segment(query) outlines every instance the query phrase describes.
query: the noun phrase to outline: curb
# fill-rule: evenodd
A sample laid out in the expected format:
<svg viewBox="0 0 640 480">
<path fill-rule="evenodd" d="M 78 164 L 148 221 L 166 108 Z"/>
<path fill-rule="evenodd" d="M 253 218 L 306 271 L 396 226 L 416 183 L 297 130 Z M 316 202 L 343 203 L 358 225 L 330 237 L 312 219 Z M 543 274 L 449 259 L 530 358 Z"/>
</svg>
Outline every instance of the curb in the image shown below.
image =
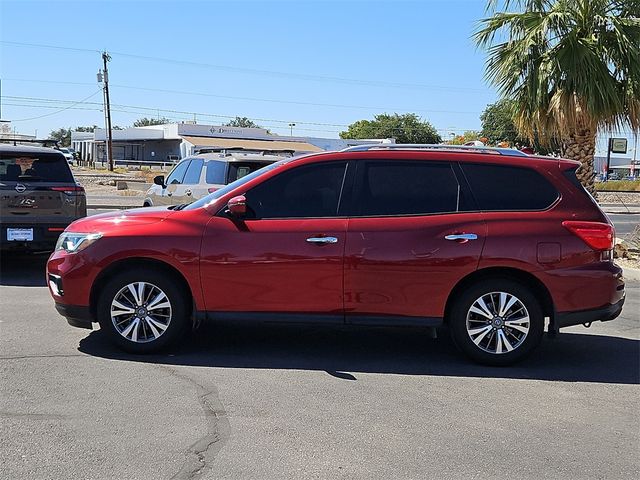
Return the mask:
<svg viewBox="0 0 640 480">
<path fill-rule="evenodd" d="M 142 208 L 142 205 L 116 205 L 110 204 L 112 205 L 100 204 L 88 204 L 86 209 L 90 209 L 103 210 L 101 209 L 110 210 L 125 210 L 137 208 Z"/>
<path fill-rule="evenodd" d="M 623 270 L 623 276 L 625 280 L 627 280 L 640 281 L 640 269 L 633 268 L 629 267 L 626 267 L 619 265 Z"/>
</svg>

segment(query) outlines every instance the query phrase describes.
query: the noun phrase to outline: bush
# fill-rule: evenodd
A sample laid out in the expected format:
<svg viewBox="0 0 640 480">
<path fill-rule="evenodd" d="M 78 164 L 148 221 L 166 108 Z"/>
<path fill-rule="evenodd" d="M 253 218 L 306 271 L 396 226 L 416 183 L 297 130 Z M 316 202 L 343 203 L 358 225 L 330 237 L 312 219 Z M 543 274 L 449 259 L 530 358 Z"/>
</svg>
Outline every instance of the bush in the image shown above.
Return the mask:
<svg viewBox="0 0 640 480">
<path fill-rule="evenodd" d="M 596 183 L 596 190 L 601 191 L 640 191 L 640 180 L 608 180 L 610 181 Z"/>
</svg>

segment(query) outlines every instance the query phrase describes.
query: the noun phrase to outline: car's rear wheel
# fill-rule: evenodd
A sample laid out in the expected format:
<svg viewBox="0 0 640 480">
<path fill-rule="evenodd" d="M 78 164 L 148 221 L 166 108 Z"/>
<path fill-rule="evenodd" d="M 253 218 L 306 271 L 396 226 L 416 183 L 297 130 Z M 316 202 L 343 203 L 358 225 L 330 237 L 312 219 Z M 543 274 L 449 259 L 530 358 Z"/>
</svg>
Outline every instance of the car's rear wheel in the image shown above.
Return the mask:
<svg viewBox="0 0 640 480">
<path fill-rule="evenodd" d="M 477 362 L 492 365 L 509 365 L 525 357 L 540 343 L 544 328 L 544 317 L 540 304 L 530 289 L 515 281 L 504 279 L 493 279 L 478 283 L 464 290 L 455 301 L 450 313 L 449 322 L 453 339 L 456 344 L 464 353 Z"/>
<path fill-rule="evenodd" d="M 141 269 L 134 269 L 119 274 L 110 279 L 104 288 L 97 305 L 97 315 L 102 330 L 118 345 L 125 350 L 134 353 L 149 353 L 157 351 L 173 343 L 184 331 L 188 321 L 188 304 L 186 295 L 171 276 L 158 272 Z"/>
</svg>

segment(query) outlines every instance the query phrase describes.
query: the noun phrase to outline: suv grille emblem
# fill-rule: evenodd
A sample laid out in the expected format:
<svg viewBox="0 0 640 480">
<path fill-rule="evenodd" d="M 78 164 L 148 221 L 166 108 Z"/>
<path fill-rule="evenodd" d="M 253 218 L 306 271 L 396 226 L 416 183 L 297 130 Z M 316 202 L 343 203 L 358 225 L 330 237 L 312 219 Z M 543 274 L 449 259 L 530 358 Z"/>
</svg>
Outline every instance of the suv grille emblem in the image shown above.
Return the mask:
<svg viewBox="0 0 640 480">
<path fill-rule="evenodd" d="M 22 184 L 18 184 L 15 186 L 15 190 L 19 193 L 23 193 L 26 189 L 26 186 Z"/>
</svg>

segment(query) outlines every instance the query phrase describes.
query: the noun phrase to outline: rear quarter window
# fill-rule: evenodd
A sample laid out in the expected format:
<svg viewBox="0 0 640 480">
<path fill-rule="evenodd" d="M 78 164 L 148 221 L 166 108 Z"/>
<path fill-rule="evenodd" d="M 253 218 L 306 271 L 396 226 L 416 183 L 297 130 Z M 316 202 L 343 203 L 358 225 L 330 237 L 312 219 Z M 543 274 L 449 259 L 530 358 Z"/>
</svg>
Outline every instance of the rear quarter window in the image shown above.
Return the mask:
<svg viewBox="0 0 640 480">
<path fill-rule="evenodd" d="M 9 182 L 49 182 L 74 183 L 73 177 L 66 160 L 62 154 L 54 153 L 50 154 L 18 153 L 0 153 L 0 181 Z"/>
<path fill-rule="evenodd" d="M 461 164 L 462 169 L 469 183 L 479 209 L 483 211 L 532 211 L 548 209 L 558 198 L 558 192 L 550 182 L 535 170 L 527 168 L 497 165 L 477 164 Z"/>
</svg>

